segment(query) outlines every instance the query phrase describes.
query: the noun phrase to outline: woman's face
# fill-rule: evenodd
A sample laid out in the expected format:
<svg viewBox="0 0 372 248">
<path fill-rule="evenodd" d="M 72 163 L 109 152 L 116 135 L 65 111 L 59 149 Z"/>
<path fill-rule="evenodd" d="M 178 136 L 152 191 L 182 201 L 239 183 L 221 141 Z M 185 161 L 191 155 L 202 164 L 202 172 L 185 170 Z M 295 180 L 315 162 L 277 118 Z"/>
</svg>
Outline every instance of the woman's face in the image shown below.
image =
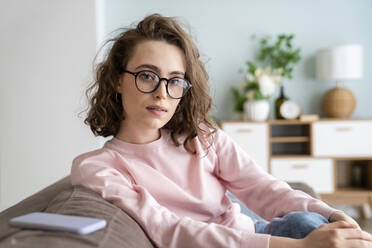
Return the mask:
<svg viewBox="0 0 372 248">
<path fill-rule="evenodd" d="M 157 130 L 164 126 L 172 117 L 181 99 L 173 99 L 167 94 L 166 87 L 166 81 L 162 80 L 158 88 L 153 93 L 142 93 L 136 88 L 135 81 L 135 76 L 129 73 L 123 73 L 120 79 L 120 85 L 117 91 L 122 94 L 122 101 L 125 117 L 124 123 L 127 127 L 143 129 L 152 129 Z M 136 45 L 134 52 L 125 69 L 131 72 L 136 72 L 146 70 L 154 72 L 162 78 L 170 78 L 179 77 L 184 78 L 185 72 L 185 58 L 181 49 L 174 45 L 169 44 L 163 41 L 145 41 Z M 164 111 L 153 109 L 159 106 Z"/>
</svg>

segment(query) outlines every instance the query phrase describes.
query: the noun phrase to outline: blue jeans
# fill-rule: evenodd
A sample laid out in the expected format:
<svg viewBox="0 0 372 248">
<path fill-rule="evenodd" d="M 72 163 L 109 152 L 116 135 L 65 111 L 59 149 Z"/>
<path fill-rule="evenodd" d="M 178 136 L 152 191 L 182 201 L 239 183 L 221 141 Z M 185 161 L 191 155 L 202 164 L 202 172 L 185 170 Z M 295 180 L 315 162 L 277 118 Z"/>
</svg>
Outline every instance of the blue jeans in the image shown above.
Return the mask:
<svg viewBox="0 0 372 248">
<path fill-rule="evenodd" d="M 329 223 L 327 219 L 319 214 L 312 212 L 291 212 L 283 217 L 279 217 L 273 218 L 271 222 L 268 222 L 264 220 L 260 220 L 255 223 L 255 233 L 269 234 L 273 236 L 278 236 L 299 239 L 306 237 L 309 233 L 323 224 L 327 224 Z"/>
</svg>

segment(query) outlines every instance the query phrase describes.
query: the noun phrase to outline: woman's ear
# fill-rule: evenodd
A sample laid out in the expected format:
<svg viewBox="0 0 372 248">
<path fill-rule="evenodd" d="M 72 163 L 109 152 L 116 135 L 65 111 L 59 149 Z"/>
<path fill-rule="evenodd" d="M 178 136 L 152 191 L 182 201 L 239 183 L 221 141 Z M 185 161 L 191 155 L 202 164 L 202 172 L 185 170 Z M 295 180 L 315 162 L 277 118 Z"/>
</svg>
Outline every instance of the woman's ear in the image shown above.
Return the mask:
<svg viewBox="0 0 372 248">
<path fill-rule="evenodd" d="M 115 92 L 122 94 L 121 83 L 121 81 L 119 81 L 119 83 L 117 85 L 115 90 L 117 91 Z"/>
<path fill-rule="evenodd" d="M 122 74 L 118 79 L 118 81 L 115 89 L 117 93 L 118 93 L 122 94 L 123 90 L 123 87 L 122 87 L 124 84 L 124 77 Z"/>
</svg>

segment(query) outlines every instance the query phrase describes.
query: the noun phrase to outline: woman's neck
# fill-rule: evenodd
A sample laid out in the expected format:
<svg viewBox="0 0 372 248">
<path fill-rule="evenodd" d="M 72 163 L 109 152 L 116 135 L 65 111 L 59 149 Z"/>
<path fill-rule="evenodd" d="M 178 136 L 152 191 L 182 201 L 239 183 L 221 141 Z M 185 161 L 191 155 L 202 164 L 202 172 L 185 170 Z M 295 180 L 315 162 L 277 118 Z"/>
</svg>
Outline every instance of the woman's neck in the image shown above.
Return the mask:
<svg viewBox="0 0 372 248">
<path fill-rule="evenodd" d="M 152 142 L 159 139 L 161 136 L 160 129 L 142 129 L 138 127 L 132 127 L 122 122 L 118 133 L 115 137 L 120 140 L 130 143 L 137 144 L 144 144 Z"/>
</svg>

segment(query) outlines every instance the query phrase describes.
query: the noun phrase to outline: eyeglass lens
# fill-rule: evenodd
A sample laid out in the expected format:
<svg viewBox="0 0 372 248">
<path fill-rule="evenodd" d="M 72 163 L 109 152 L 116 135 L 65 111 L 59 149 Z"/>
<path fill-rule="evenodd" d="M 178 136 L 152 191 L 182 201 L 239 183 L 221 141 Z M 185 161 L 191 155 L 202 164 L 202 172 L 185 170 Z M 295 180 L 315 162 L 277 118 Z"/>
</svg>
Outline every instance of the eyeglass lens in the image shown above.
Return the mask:
<svg viewBox="0 0 372 248">
<path fill-rule="evenodd" d="M 158 75 L 149 71 L 142 71 L 137 74 L 136 82 L 137 86 L 141 91 L 146 92 L 150 92 L 154 90 L 157 86 L 159 82 L 160 79 Z M 181 78 L 171 78 L 173 79 L 169 79 L 168 88 L 168 92 L 170 96 L 174 98 L 178 98 L 182 97 L 187 86 L 187 84 L 185 80 Z"/>
</svg>

